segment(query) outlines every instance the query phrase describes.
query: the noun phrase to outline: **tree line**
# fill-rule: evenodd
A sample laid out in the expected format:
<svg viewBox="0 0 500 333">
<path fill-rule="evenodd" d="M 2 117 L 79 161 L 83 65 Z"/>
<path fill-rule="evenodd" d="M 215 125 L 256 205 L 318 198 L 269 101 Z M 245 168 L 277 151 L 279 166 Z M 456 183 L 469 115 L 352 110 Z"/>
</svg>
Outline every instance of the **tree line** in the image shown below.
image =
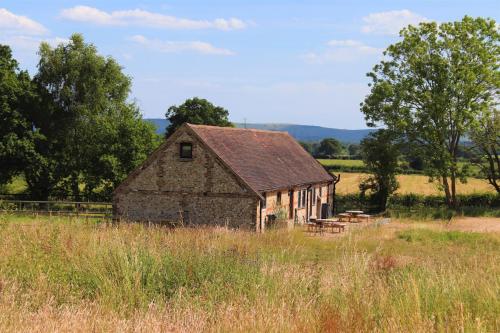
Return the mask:
<svg viewBox="0 0 500 333">
<path fill-rule="evenodd" d="M 456 182 L 466 182 L 470 165 L 475 164 L 493 187 L 500 193 L 500 120 L 498 108 L 500 79 L 499 68 L 500 42 L 498 25 L 491 19 L 464 17 L 461 21 L 437 24 L 432 22 L 406 27 L 400 33 L 400 40 L 386 49 L 383 60 L 368 73 L 370 92 L 360 105 L 368 126 L 380 128 L 357 145 L 346 146 L 331 137 L 318 143 L 302 143 L 305 149 L 317 157 L 330 157 L 341 154 L 360 155 L 373 175 L 359 186 L 362 193 L 369 192 L 380 207 L 385 208 L 387 199 L 398 187 L 395 175 L 398 170 L 398 160 L 404 158 L 423 170 L 430 178 L 439 182 L 450 208 L 457 205 Z M 35 199 L 61 197 L 109 199 L 114 188 L 158 146 L 162 139 L 156 134 L 153 126 L 143 120 L 136 104 L 129 101 L 131 80 L 113 58 L 101 56 L 93 45 L 85 42 L 81 35 L 73 34 L 68 43 L 52 47 L 46 43 L 41 43 L 36 75 L 32 76 L 20 69 L 8 46 L 0 45 L 0 185 L 7 183 L 22 173 L 27 181 L 29 195 Z M 166 132 L 167 137 L 184 122 L 222 126 L 234 126 L 228 119 L 228 111 L 203 99 L 193 98 L 178 106 L 171 106 L 165 115 L 171 122 Z M 469 163 L 458 163 L 465 155 Z"/>
</svg>

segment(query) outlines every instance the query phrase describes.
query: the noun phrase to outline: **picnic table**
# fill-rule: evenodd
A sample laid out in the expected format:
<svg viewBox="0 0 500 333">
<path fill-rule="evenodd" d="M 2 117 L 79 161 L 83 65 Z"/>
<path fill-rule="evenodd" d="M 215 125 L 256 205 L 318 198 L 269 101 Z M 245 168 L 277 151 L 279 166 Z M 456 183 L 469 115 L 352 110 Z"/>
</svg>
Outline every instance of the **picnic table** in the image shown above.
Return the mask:
<svg viewBox="0 0 500 333">
<path fill-rule="evenodd" d="M 348 222 L 360 222 L 361 219 L 369 220 L 370 216 L 366 214 L 365 215 L 363 211 L 359 210 L 349 210 L 344 213 L 342 213 L 338 215 L 341 220 L 346 219 L 347 219 Z"/>
<path fill-rule="evenodd" d="M 346 224 L 342 223 L 335 219 L 312 219 L 311 222 L 315 224 L 317 230 L 321 232 L 329 227 L 333 233 L 335 229 L 339 231 L 337 232 L 341 232 L 344 231 Z"/>
</svg>

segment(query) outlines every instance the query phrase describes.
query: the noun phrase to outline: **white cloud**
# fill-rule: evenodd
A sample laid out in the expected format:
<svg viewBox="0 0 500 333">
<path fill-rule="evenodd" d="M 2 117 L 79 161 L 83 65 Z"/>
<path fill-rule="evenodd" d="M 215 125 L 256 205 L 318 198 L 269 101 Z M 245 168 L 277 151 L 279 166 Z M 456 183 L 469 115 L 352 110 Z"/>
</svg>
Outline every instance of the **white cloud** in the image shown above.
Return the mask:
<svg viewBox="0 0 500 333">
<path fill-rule="evenodd" d="M 61 17 L 75 21 L 91 23 L 99 25 L 122 26 L 141 26 L 171 29 L 209 29 L 230 30 L 243 29 L 248 25 L 240 19 L 234 18 L 224 19 L 220 18 L 213 20 L 195 20 L 175 17 L 147 11 L 139 9 L 114 11 L 110 12 L 106 12 L 93 7 L 83 6 L 76 6 L 61 11 Z"/>
<path fill-rule="evenodd" d="M 361 29 L 363 33 L 369 33 L 387 35 L 397 35 L 402 28 L 410 25 L 415 25 L 421 22 L 429 21 L 428 19 L 407 9 L 399 10 L 375 13 L 372 13 L 367 16 L 363 17 L 364 24 Z"/>
<path fill-rule="evenodd" d="M 330 62 L 352 62 L 358 60 L 363 57 L 370 56 L 379 55 L 382 53 L 382 49 L 366 45 L 360 41 L 352 40 L 330 40 L 327 44 L 328 48 L 321 52 L 310 52 L 302 56 L 305 61 L 311 63 L 318 63 L 320 64 Z"/>
<path fill-rule="evenodd" d="M 203 54 L 212 55 L 233 55 L 235 53 L 227 49 L 218 48 L 209 43 L 198 41 L 164 41 L 156 39 L 149 39 L 141 35 L 136 35 L 129 38 L 133 41 L 149 48 L 160 52 L 169 53 L 177 53 L 189 51 Z"/>
<path fill-rule="evenodd" d="M 42 35 L 47 33 L 48 31 L 43 25 L 25 16 L 17 15 L 11 12 L 4 8 L 0 8 L 0 32 L 5 33 L 20 33 L 26 35 Z"/>
<path fill-rule="evenodd" d="M 53 47 L 54 47 L 60 44 L 69 42 L 69 40 L 64 38 L 57 37 L 49 38 L 43 38 L 31 36 L 19 35 L 11 35 L 13 36 L 0 37 L 0 43 L 7 45 L 14 49 L 28 51 L 36 51 L 39 47 L 41 42 L 46 42 Z"/>
</svg>

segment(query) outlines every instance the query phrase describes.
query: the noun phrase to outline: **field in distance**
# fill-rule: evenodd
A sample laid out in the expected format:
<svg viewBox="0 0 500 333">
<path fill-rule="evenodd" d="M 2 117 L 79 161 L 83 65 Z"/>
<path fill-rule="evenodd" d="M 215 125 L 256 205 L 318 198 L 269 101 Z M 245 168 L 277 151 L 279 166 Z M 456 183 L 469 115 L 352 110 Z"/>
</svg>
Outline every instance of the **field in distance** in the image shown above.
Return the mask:
<svg viewBox="0 0 500 333">
<path fill-rule="evenodd" d="M 479 229 L 482 219 L 446 224 L 435 221 L 395 220 L 378 228 L 367 228 L 338 235 L 310 236 L 298 228 L 288 232 L 280 230 L 260 234 L 216 228 L 190 228 L 173 230 L 136 224 L 107 225 L 60 218 L 28 218 L 0 215 L 0 332 L 96 331 L 103 332 L 200 331 L 257 332 L 347 332 L 390 331 L 395 332 L 470 331 L 489 332 L 500 331 L 500 234 L 490 229 Z M 488 219 L 485 228 L 498 226 L 498 219 Z M 472 228 L 479 233 L 463 232 Z"/>
<path fill-rule="evenodd" d="M 400 187 L 396 193 L 403 194 L 408 194 L 410 193 L 424 195 L 443 195 L 443 192 L 439 190 L 437 183 L 429 183 L 429 177 L 422 175 L 398 175 L 397 178 L 400 184 Z M 363 179 L 367 178 L 370 175 L 363 173 L 333 172 L 336 174 L 341 174 L 341 179 L 336 188 L 338 194 L 344 194 L 359 193 L 359 185 Z M 474 178 L 468 178 L 468 182 L 464 184 L 457 182 L 457 193 L 460 194 L 485 193 L 495 193 L 494 188 L 485 180 Z"/>
</svg>

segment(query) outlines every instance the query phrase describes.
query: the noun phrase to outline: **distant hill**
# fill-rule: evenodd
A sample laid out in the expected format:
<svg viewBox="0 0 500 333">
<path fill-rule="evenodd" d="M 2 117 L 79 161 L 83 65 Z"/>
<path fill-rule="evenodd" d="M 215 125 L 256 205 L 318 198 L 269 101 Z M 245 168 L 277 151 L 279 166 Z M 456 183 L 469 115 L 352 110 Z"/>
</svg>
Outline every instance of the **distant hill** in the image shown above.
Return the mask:
<svg viewBox="0 0 500 333">
<path fill-rule="evenodd" d="M 365 129 L 353 130 L 330 128 L 318 126 L 285 124 L 265 124 L 267 123 L 259 124 L 246 124 L 246 128 L 280 131 L 286 131 L 296 139 L 302 141 L 319 141 L 323 139 L 332 137 L 342 142 L 351 143 L 357 143 L 367 135 L 374 130 L 372 129 Z M 158 134 L 163 134 L 169 122 L 165 119 L 144 119 L 156 125 Z M 237 127 L 243 128 L 245 125 L 240 123 L 236 123 Z"/>
</svg>

